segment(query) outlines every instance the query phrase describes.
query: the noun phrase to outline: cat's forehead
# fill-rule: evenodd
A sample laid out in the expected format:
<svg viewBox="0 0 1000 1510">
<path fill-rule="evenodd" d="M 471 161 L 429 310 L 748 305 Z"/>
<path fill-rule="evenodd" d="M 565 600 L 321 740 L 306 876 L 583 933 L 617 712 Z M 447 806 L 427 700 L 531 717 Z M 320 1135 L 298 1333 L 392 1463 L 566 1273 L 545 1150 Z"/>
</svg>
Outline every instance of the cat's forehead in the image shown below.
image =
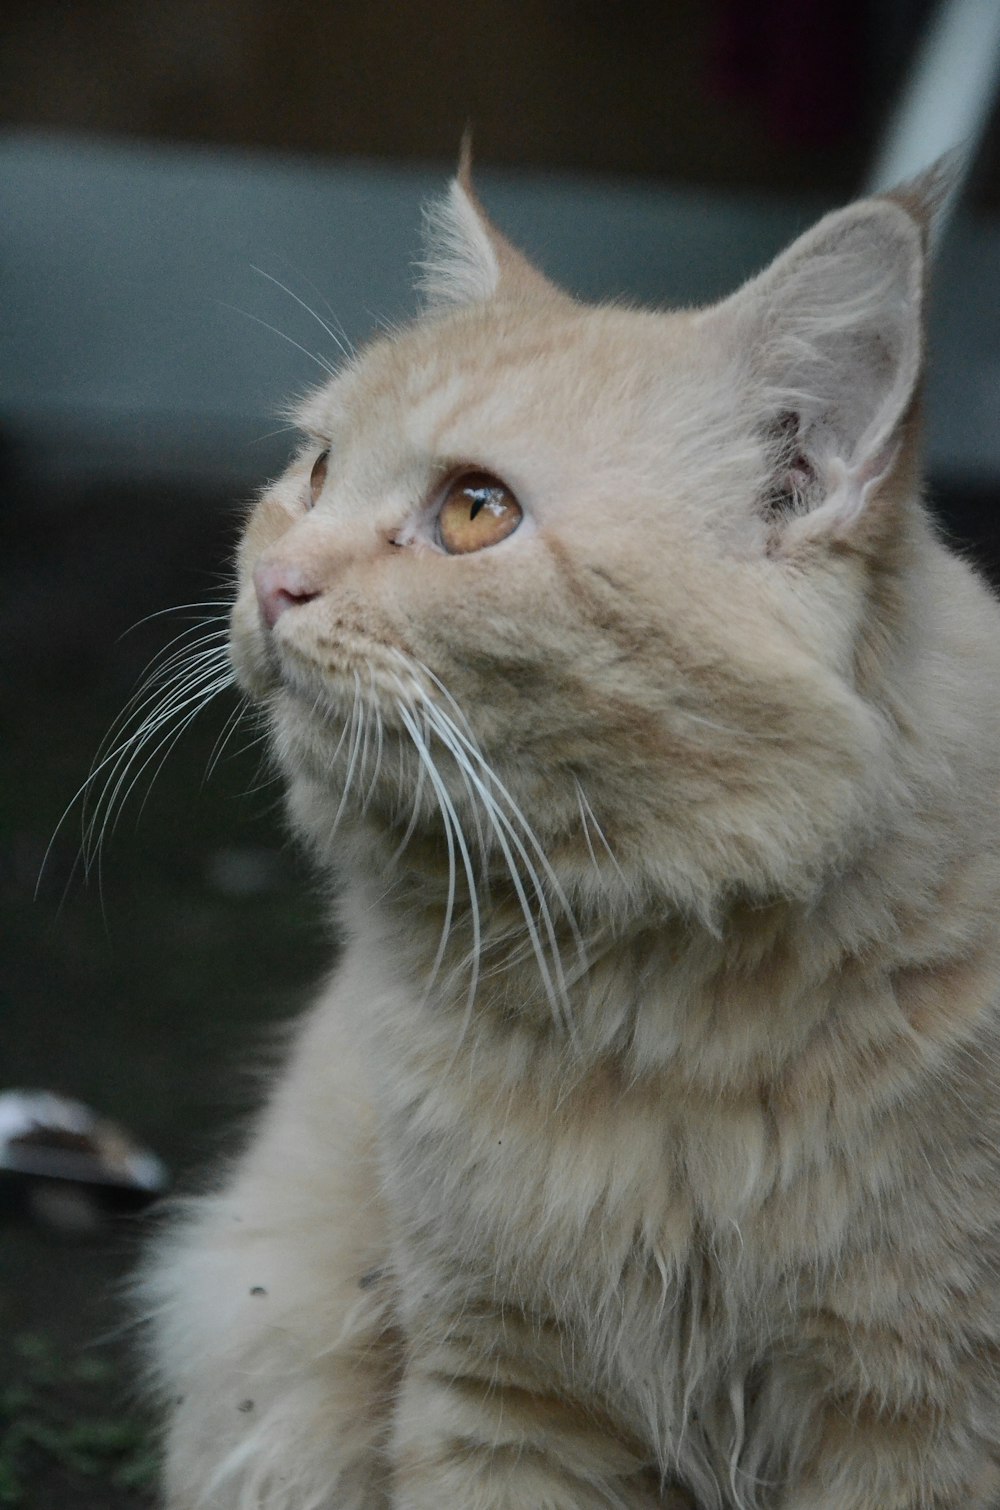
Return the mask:
<svg viewBox="0 0 1000 1510">
<path fill-rule="evenodd" d="M 340 436 L 356 436 L 361 429 L 390 427 L 431 448 L 446 443 L 450 431 L 466 422 L 484 421 L 497 426 L 558 420 L 583 421 L 596 401 L 628 406 L 679 367 L 690 370 L 704 355 L 693 331 L 693 314 L 653 314 L 621 308 L 588 308 L 564 299 L 557 308 L 487 306 L 427 319 L 372 343 L 332 381 L 309 398 L 299 413 L 300 424 L 321 438 L 335 443 Z"/>
</svg>

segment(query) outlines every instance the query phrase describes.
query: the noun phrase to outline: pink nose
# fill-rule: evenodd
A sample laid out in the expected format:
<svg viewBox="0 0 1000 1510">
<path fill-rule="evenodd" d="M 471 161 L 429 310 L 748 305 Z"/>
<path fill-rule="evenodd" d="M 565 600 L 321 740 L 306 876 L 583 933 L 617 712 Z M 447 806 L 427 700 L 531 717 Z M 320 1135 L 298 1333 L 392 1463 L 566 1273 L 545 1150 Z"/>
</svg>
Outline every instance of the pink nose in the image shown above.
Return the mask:
<svg viewBox="0 0 1000 1510">
<path fill-rule="evenodd" d="M 292 607 L 304 604 L 320 596 L 320 590 L 301 568 L 289 563 L 259 563 L 254 572 L 254 583 L 261 615 L 268 628 L 273 628 L 281 614 Z"/>
</svg>

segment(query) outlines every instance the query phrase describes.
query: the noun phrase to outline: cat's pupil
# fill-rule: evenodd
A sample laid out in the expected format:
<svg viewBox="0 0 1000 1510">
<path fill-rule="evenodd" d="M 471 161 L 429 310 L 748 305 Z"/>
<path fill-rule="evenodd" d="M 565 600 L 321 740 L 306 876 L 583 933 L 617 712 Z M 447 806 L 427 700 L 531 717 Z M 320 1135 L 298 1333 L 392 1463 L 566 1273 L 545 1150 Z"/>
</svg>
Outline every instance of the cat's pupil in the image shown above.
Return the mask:
<svg viewBox="0 0 1000 1510">
<path fill-rule="evenodd" d="M 481 473 L 470 473 L 455 480 L 447 489 L 438 514 L 437 527 L 439 541 L 450 554 L 461 554 L 481 549 L 497 543 L 516 528 L 522 516 L 520 505 L 508 487 L 498 479 Z"/>
</svg>

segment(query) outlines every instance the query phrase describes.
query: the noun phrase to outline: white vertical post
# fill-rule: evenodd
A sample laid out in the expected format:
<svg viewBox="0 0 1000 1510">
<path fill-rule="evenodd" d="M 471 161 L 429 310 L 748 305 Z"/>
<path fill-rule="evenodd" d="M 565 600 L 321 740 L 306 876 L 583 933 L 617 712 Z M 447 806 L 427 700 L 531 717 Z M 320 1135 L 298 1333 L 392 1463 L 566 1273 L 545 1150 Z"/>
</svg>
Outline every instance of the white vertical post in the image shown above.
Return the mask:
<svg viewBox="0 0 1000 1510">
<path fill-rule="evenodd" d="M 957 154 L 947 203 L 939 224 L 943 222 L 959 194 L 987 126 L 1000 75 L 1000 0 L 941 0 L 920 43 L 911 71 L 888 121 L 864 188 L 869 193 L 877 193 L 913 177 L 950 150 Z"/>
</svg>

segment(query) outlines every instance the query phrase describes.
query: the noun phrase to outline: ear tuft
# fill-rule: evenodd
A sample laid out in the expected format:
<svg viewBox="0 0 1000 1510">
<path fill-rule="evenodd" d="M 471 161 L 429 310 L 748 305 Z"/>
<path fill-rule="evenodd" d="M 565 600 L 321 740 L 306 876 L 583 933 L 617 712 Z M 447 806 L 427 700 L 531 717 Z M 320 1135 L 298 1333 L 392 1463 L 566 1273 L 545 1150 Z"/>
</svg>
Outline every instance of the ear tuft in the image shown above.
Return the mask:
<svg viewBox="0 0 1000 1510">
<path fill-rule="evenodd" d="M 473 186 L 471 136 L 468 129 L 463 136 L 457 173 L 444 196 L 426 207 L 424 228 L 425 254 L 419 265 L 418 286 L 428 303 L 433 306 L 460 306 L 501 297 L 511 300 L 567 298 L 496 228 L 485 211 Z"/>
<path fill-rule="evenodd" d="M 471 166 L 464 140 L 463 155 L 458 175 L 451 183 L 445 195 L 429 204 L 424 211 L 424 254 L 419 264 L 418 288 L 431 306 L 456 306 L 487 300 L 496 293 L 500 279 L 500 263 L 487 225 L 480 213 L 477 201 L 471 193 Z"/>
<path fill-rule="evenodd" d="M 967 151 L 963 148 L 955 148 L 940 157 L 921 173 L 887 191 L 884 197 L 902 207 L 918 225 L 923 236 L 925 250 L 933 246 L 942 231 L 951 203 L 959 188 L 966 168 Z"/>
<path fill-rule="evenodd" d="M 473 203 L 479 205 L 473 183 L 473 161 L 472 130 L 471 125 L 467 125 L 462 135 L 460 143 L 458 167 L 456 173 L 456 180 L 468 197 Z"/>
</svg>

